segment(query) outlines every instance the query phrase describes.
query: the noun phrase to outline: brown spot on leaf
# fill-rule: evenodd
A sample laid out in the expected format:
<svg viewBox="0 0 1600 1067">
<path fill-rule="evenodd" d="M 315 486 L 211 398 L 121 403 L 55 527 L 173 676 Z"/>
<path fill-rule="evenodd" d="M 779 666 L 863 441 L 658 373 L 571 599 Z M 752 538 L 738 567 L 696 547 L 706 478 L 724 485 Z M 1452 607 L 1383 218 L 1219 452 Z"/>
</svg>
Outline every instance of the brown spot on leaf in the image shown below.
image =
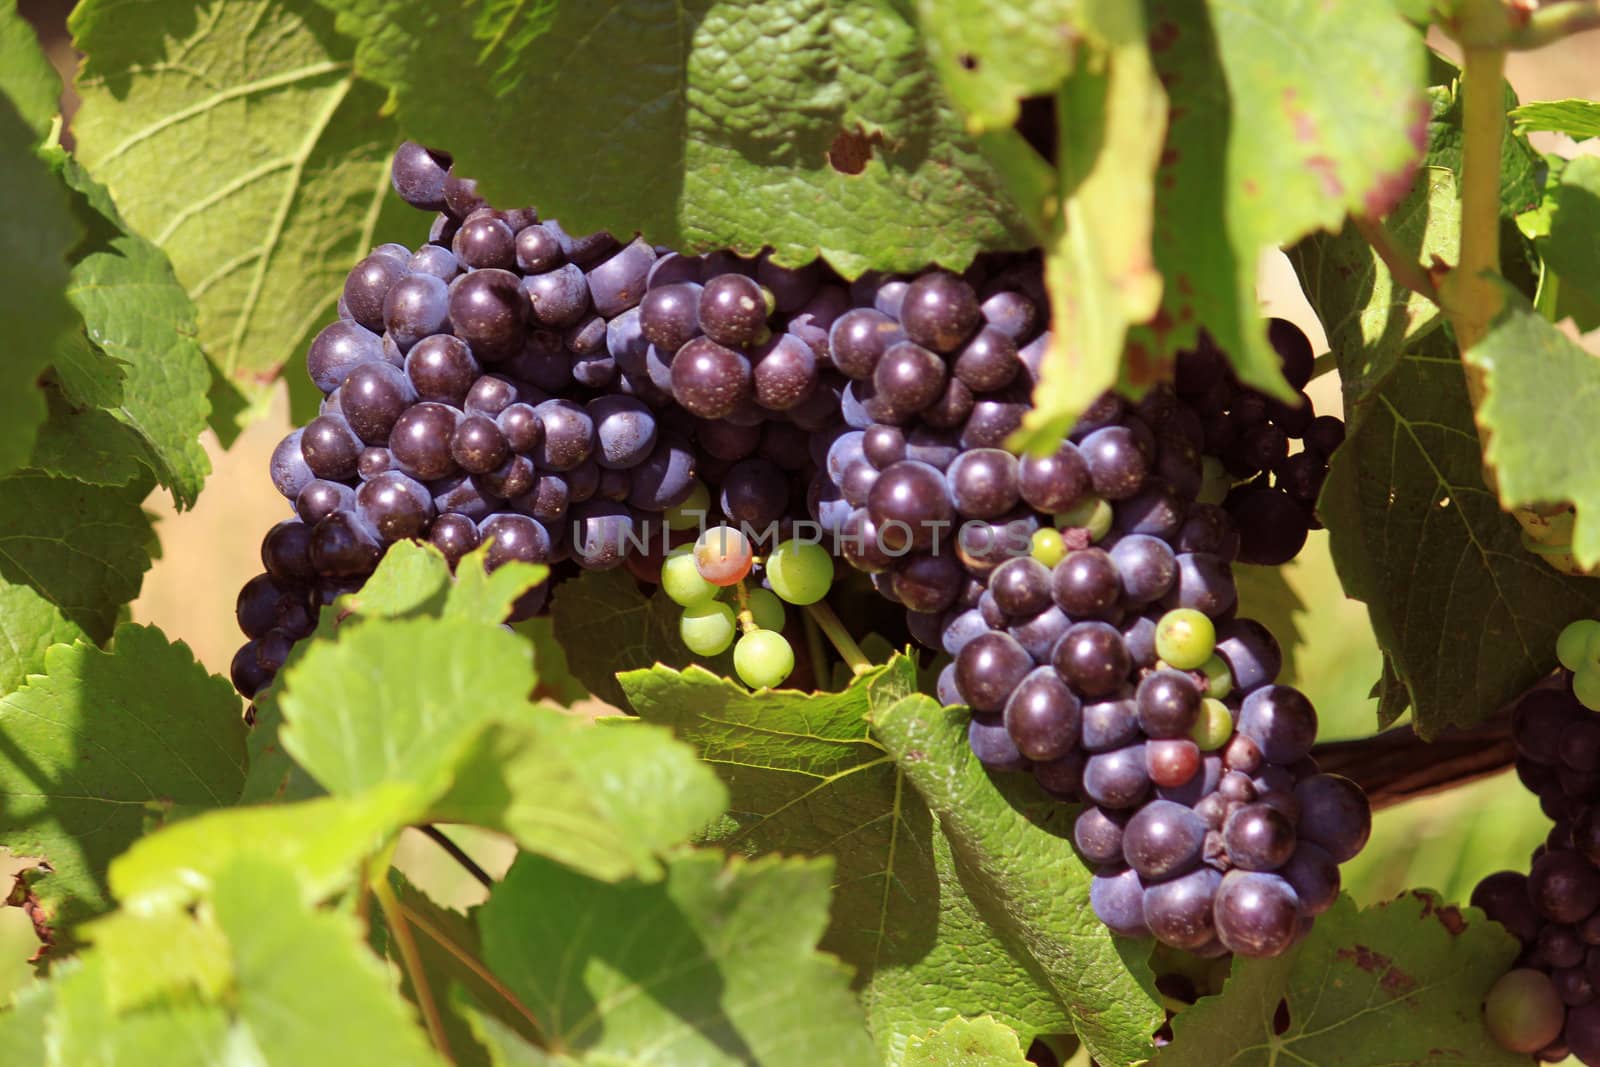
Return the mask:
<svg viewBox="0 0 1600 1067">
<path fill-rule="evenodd" d="M 1350 948 L 1337 950 L 1335 958 L 1352 962 L 1360 969 L 1379 976 L 1380 986 L 1393 997 L 1399 997 L 1409 993 L 1417 987 L 1417 982 L 1411 975 L 1395 966 L 1391 958 L 1364 945 L 1358 944 Z"/>
<path fill-rule="evenodd" d="M 1259 195 L 1259 184 L 1252 178 L 1246 178 L 1243 182 L 1243 191 L 1248 196 L 1253 197 Z"/>
<path fill-rule="evenodd" d="M 1407 994 L 1414 990 L 1417 986 L 1416 980 L 1406 972 L 1396 967 L 1391 966 L 1384 974 L 1380 982 L 1381 987 L 1392 996 L 1397 997 Z"/>
<path fill-rule="evenodd" d="M 1413 890 L 1412 895 L 1422 902 L 1421 918 L 1435 917 L 1452 935 L 1459 935 L 1467 925 L 1458 907 L 1454 905 L 1440 905 L 1438 897 L 1425 891 Z"/>
<path fill-rule="evenodd" d="M 1173 21 L 1162 21 L 1152 28 L 1148 36 L 1148 43 L 1150 51 L 1154 53 L 1160 53 L 1170 48 L 1180 35 L 1179 27 Z"/>
<path fill-rule="evenodd" d="M 1127 383 L 1138 388 L 1151 386 L 1167 379 L 1166 363 L 1147 349 L 1145 345 L 1136 342 L 1128 344 L 1124 352 L 1123 376 Z"/>
<path fill-rule="evenodd" d="M 965 71 L 976 71 L 979 66 L 978 58 L 970 53 L 962 52 L 957 58 L 958 63 Z"/>
<path fill-rule="evenodd" d="M 884 140 L 881 132 L 874 131 L 870 135 L 859 129 L 855 130 L 842 130 L 835 138 L 828 151 L 828 163 L 837 171 L 851 175 L 862 174 L 872 157 L 874 145 L 881 146 Z"/>
<path fill-rule="evenodd" d="M 1283 1035 L 1289 1029 L 1291 1022 L 1289 1006 L 1286 999 L 1280 999 L 1274 1013 L 1273 1022 L 1273 1031 L 1275 1035 Z"/>
<path fill-rule="evenodd" d="M 1358 944 L 1352 947 L 1338 950 L 1335 955 L 1337 959 L 1352 961 L 1358 968 L 1371 973 L 1378 973 L 1392 966 L 1392 961 L 1388 956 L 1377 952 L 1364 945 Z"/>
</svg>

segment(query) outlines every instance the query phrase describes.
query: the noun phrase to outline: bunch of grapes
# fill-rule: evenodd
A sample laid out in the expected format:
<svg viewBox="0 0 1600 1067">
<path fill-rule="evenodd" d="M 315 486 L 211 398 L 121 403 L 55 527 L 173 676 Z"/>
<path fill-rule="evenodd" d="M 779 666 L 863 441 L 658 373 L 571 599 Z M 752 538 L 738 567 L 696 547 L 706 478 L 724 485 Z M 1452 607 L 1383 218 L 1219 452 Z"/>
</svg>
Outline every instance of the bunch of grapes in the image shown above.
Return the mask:
<svg viewBox="0 0 1600 1067">
<path fill-rule="evenodd" d="M 778 544 L 767 557 L 758 559 L 751 539 L 739 528 L 720 524 L 706 529 L 694 543 L 673 549 L 662 564 L 660 578 L 663 593 L 685 609 L 680 621 L 680 639 L 691 652 L 706 657 L 717 655 L 734 646 L 733 665 L 741 680 L 755 688 L 777 686 L 787 679 L 795 666 L 794 652 L 782 632 L 786 619 L 785 603 L 806 607 L 822 600 L 831 587 L 835 571 L 831 557 L 817 543 L 792 539 Z M 746 584 L 759 567 L 765 586 Z"/>
<path fill-rule="evenodd" d="M 1181 357 L 1174 386 L 1154 389 L 1137 406 L 1106 393 L 1051 455 L 1017 457 L 1004 446 L 1024 417 L 1049 334 L 1041 329 L 1038 265 L 1023 261 L 982 282 L 941 272 L 868 282 L 870 303 L 839 316 L 829 338 L 833 366 L 851 379 L 842 396 L 845 427 L 830 442 L 813 513 L 854 567 L 870 573 L 883 595 L 906 606 L 908 631 L 923 645 L 953 657 L 937 682 L 941 700 L 973 709 L 968 738 L 978 758 L 994 771 L 1030 769 L 1045 789 L 1069 802 L 1088 801 L 1074 831 L 1079 849 L 1097 869 L 1092 895 L 1096 913 L 1112 930 L 1193 951 L 1276 956 L 1337 897 L 1340 864 L 1358 853 L 1370 831 L 1370 810 L 1353 782 L 1320 772 L 1310 757 L 1316 714 L 1303 693 L 1276 684 L 1281 652 L 1263 625 L 1237 617 L 1232 561 L 1284 564 L 1303 546 L 1331 451 L 1343 440 L 1340 420 L 1316 416 L 1304 394 L 1291 406 L 1241 385 L 1208 341 Z M 1288 322 L 1272 321 L 1269 332 L 1291 385 L 1302 390 L 1312 374 L 1311 344 Z"/>
<path fill-rule="evenodd" d="M 1517 752 L 1516 771 L 1523 784 L 1539 797 L 1542 811 L 1555 822 L 1544 845 L 1535 850 L 1529 872 L 1501 871 L 1488 876 L 1476 886 L 1470 901 L 1521 941 L 1523 948 L 1514 968 L 1491 989 L 1485 1013 L 1492 1034 L 1508 1048 L 1554 1062 L 1572 1055 L 1587 1064 L 1600 1065 L 1600 717 L 1583 697 L 1590 694 L 1583 680 L 1600 659 L 1600 623 L 1584 619 L 1565 628 L 1556 650 L 1565 670 L 1523 695 L 1513 710 L 1512 733 Z"/>
<path fill-rule="evenodd" d="M 937 683 L 943 702 L 972 707 L 972 749 L 993 770 L 1029 769 L 1053 795 L 1089 804 L 1076 822 L 1077 845 L 1095 866 L 1094 909 L 1113 930 L 1200 952 L 1280 953 L 1336 896 L 1339 864 L 1364 844 L 1371 820 L 1360 790 L 1310 761 L 1317 717 L 1303 694 L 1275 683 L 1282 655 L 1264 626 L 1236 616 L 1232 561 L 1281 565 L 1304 545 L 1330 452 L 1342 441 L 1341 422 L 1243 386 L 1208 339 L 1180 358 L 1175 379 L 1135 404 L 1105 393 L 1050 456 L 1018 456 L 1005 447 L 1024 419 L 1050 338 L 1041 263 L 1036 253 L 983 255 L 966 271 L 842 279 L 819 263 L 795 270 L 725 252 L 695 257 L 602 233 L 575 237 L 531 209 L 494 210 L 444 154 L 407 143 L 394 156 L 393 186 L 409 204 L 437 213 L 426 245 L 378 247 L 349 274 L 334 322 L 311 342 L 306 367 L 325 397 L 319 415 L 279 444 L 271 478 L 296 512 L 265 536 L 262 573 L 239 594 L 239 620 L 248 640 L 234 661 L 234 682 L 248 697 L 266 685 L 327 602 L 361 584 L 391 542 L 409 538 L 434 543 L 452 564 L 483 543 L 489 568 L 515 560 L 550 564 L 553 576 L 623 566 L 683 607 L 679 637 L 699 657 L 733 651 L 734 671 L 751 687 L 781 685 L 795 667 L 785 604 L 821 609 L 842 560 L 903 609 L 910 636 L 952 659 Z M 1302 391 L 1314 369 L 1309 341 L 1290 323 L 1274 320 L 1269 332 L 1290 385 Z M 548 583 L 524 596 L 514 618 L 542 610 Z"/>
<path fill-rule="evenodd" d="M 319 416 L 281 441 L 271 460 L 272 481 L 296 513 L 270 530 L 262 544 L 263 571 L 239 593 L 238 618 L 247 640 L 232 662 L 233 681 L 247 697 L 270 682 L 294 643 L 313 631 L 321 606 L 362 584 L 391 542 L 409 538 L 430 541 L 453 563 L 485 542 L 489 568 L 514 560 L 552 564 L 555 575 L 624 565 L 653 582 L 668 551 L 696 534 L 713 502 L 728 520 L 764 527 L 786 517 L 794 504 L 788 486 L 810 481 L 808 437 L 838 422 L 837 393 L 818 388 L 827 326 L 848 303 L 847 291 L 818 266 L 793 271 L 727 254 L 695 258 L 605 234 L 574 236 L 530 209 L 499 211 L 488 206 L 445 154 L 407 143 L 394 156 L 393 186 L 410 205 L 437 213 L 426 244 L 414 250 L 392 243 L 373 250 L 347 277 L 335 320 L 315 337 L 306 356 L 307 371 L 325 396 Z M 781 660 L 788 647 L 774 630 L 748 643 Z M 548 593 L 542 585 L 517 604 L 518 618 L 540 611 Z"/>
</svg>

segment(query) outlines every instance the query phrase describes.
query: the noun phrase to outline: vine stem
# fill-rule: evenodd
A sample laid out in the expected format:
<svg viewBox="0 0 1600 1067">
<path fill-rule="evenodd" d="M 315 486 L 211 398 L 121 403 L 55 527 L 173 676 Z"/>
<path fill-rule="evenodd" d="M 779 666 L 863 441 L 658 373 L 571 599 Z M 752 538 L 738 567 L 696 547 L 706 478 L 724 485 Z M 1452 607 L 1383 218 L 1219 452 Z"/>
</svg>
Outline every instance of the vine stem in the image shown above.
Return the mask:
<svg viewBox="0 0 1600 1067">
<path fill-rule="evenodd" d="M 402 960 L 431 1040 L 438 1051 L 449 1062 L 454 1062 L 444 1030 L 442 1017 L 428 982 L 405 912 L 389 884 L 386 870 L 371 881 L 372 889 L 399 948 Z"/>
<path fill-rule="evenodd" d="M 1499 48 L 1467 47 L 1464 51 L 1463 84 L 1463 134 L 1460 253 L 1458 266 L 1446 279 L 1441 292 L 1444 308 L 1451 321 L 1462 354 L 1481 342 L 1504 300 L 1499 284 L 1500 162 L 1505 120 L 1503 90 L 1505 52 Z M 1475 409 L 1483 399 L 1482 375 L 1469 366 L 1466 375 Z"/>
<path fill-rule="evenodd" d="M 537 1044 L 547 1049 L 551 1047 L 537 1016 L 476 957 L 441 931 L 435 928 L 425 917 L 410 909 L 396 899 L 396 906 L 407 921 L 432 940 L 505 1001 L 529 1026 Z"/>
<path fill-rule="evenodd" d="M 1512 28 L 1505 41 L 1506 47 L 1519 50 L 1538 48 L 1555 42 L 1574 33 L 1600 28 L 1600 0 L 1565 0 L 1565 2 L 1546 4 L 1527 15 L 1521 25 Z"/>
<path fill-rule="evenodd" d="M 1352 221 L 1357 230 L 1378 254 L 1395 281 L 1436 304 L 1441 303 L 1438 290 L 1425 268 L 1396 242 L 1392 233 L 1382 221 L 1368 216 L 1354 215 Z"/>
<path fill-rule="evenodd" d="M 422 834 L 433 841 L 470 875 L 486 889 L 493 889 L 494 879 L 479 865 L 460 846 L 447 836 L 433 824 L 422 824 L 418 828 Z"/>
<path fill-rule="evenodd" d="M 849 665 L 856 676 L 870 669 L 872 664 L 833 610 L 825 601 L 818 601 L 805 607 L 806 612 L 817 624 L 844 661 Z"/>
</svg>

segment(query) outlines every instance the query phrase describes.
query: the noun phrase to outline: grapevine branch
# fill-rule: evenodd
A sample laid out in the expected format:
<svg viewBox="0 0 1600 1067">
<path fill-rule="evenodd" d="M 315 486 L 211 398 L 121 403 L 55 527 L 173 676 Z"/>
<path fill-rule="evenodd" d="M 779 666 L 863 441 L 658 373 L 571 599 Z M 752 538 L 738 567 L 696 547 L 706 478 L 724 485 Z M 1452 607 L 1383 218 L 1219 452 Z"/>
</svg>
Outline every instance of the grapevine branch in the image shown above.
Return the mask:
<svg viewBox="0 0 1600 1067">
<path fill-rule="evenodd" d="M 1350 778 L 1362 787 L 1375 811 L 1419 797 L 1447 790 L 1505 770 L 1516 759 L 1507 716 L 1499 715 L 1468 730 L 1451 731 L 1431 741 L 1422 741 L 1409 726 L 1397 727 L 1368 738 L 1319 744 L 1312 753 L 1322 770 Z"/>
</svg>

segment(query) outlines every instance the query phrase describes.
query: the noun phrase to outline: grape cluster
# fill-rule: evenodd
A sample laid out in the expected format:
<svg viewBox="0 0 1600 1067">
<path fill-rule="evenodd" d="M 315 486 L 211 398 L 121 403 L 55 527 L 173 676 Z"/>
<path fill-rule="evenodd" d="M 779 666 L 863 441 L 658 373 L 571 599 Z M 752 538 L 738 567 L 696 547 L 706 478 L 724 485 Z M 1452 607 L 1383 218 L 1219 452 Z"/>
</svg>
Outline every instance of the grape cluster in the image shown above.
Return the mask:
<svg viewBox="0 0 1600 1067">
<path fill-rule="evenodd" d="M 240 592 L 238 618 L 248 640 L 233 663 L 234 684 L 248 697 L 267 684 L 325 605 L 369 576 L 387 545 L 406 538 L 432 542 L 452 564 L 483 543 L 489 568 L 514 560 L 551 564 L 553 581 L 578 570 L 624 566 L 683 607 L 679 637 L 699 657 L 733 651 L 734 670 L 749 686 L 779 685 L 795 667 L 785 604 L 814 605 L 829 592 L 840 559 L 903 609 L 910 636 L 953 659 L 938 680 L 942 700 L 972 707 L 972 748 L 991 769 L 1029 769 L 1056 796 L 1090 802 L 1077 824 L 1078 845 L 1097 868 L 1094 908 L 1113 929 L 1196 950 L 1274 955 L 1337 893 L 1337 865 L 1362 847 L 1370 820 L 1359 790 L 1309 761 L 1316 714 L 1300 692 L 1274 684 L 1282 656 L 1263 626 L 1236 616 L 1232 562 L 1283 564 L 1302 547 L 1341 422 L 1243 386 L 1208 339 L 1180 357 L 1174 382 L 1133 403 L 1105 393 L 1050 456 L 1017 456 L 1005 446 L 1024 418 L 1051 335 L 1038 254 L 986 254 L 966 271 L 842 279 L 819 263 L 795 270 L 725 252 L 696 257 L 603 233 L 576 237 L 531 209 L 494 210 L 443 153 L 406 143 L 394 155 L 393 187 L 410 204 L 436 214 L 426 245 L 381 245 L 349 273 L 334 321 L 310 343 L 306 368 L 325 397 L 317 417 L 285 438 L 272 456 L 271 479 L 295 511 L 263 540 L 264 571 Z M 1269 332 L 1291 386 L 1302 390 L 1313 372 L 1310 342 L 1290 323 L 1273 320 Z M 548 582 L 520 600 L 514 618 L 542 610 Z"/>
<path fill-rule="evenodd" d="M 1573 1055 L 1586 1064 L 1600 1065 L 1600 717 L 1575 696 L 1574 683 L 1600 650 L 1592 639 L 1600 628 L 1587 620 L 1567 628 L 1557 649 L 1564 664 L 1576 664 L 1522 696 L 1513 710 L 1512 734 L 1516 749 L 1516 771 L 1522 783 L 1539 797 L 1541 809 L 1555 822 L 1544 844 L 1535 850 L 1529 872 L 1501 871 L 1487 876 L 1476 886 L 1470 901 L 1523 943 L 1515 967 L 1490 991 L 1486 1018 L 1495 1037 L 1508 1048 L 1554 1062 Z"/>
<path fill-rule="evenodd" d="M 1024 417 L 1045 346 L 1037 265 L 1019 262 L 982 281 L 934 271 L 909 280 L 871 279 L 830 331 L 832 365 L 850 379 L 841 397 L 845 426 L 830 441 L 812 511 L 854 567 L 870 573 L 883 595 L 904 605 L 913 638 L 953 658 L 937 681 L 940 699 L 974 709 L 968 739 L 991 770 L 1027 770 L 1063 800 L 1088 802 L 1074 829 L 1079 850 L 1098 870 L 1091 893 L 1096 913 L 1113 930 L 1194 951 L 1276 956 L 1338 895 L 1338 864 L 1357 854 L 1370 832 L 1370 813 L 1362 792 L 1347 779 L 1319 773 L 1310 757 L 1316 714 L 1303 693 L 1276 684 L 1281 650 L 1263 625 L 1237 616 L 1232 561 L 1281 565 L 1304 545 L 1330 452 L 1343 440 L 1340 420 L 1315 416 L 1306 397 L 1290 406 L 1241 385 L 1208 340 L 1181 357 L 1174 386 L 1155 389 L 1136 405 L 1106 393 L 1051 455 L 1018 457 L 1004 447 Z M 1274 320 L 1269 332 L 1290 384 L 1302 390 L 1312 374 L 1311 344 L 1293 325 Z"/>
<path fill-rule="evenodd" d="M 708 658 L 734 647 L 734 670 L 745 683 L 755 688 L 777 686 L 789 677 L 795 662 L 793 650 L 782 633 L 786 619 L 785 603 L 806 606 L 820 601 L 828 592 L 835 576 L 832 560 L 818 544 L 793 539 L 777 544 L 771 553 L 759 561 L 765 586 L 749 587 L 745 581 L 759 566 L 753 544 L 742 530 L 725 524 L 707 528 L 693 544 L 672 549 L 659 571 L 662 592 L 685 609 L 680 621 L 680 639 L 691 652 Z M 724 595 L 735 589 L 732 604 Z"/>
<path fill-rule="evenodd" d="M 391 182 L 404 201 L 435 214 L 427 243 L 414 250 L 393 243 L 376 248 L 347 276 L 335 321 L 317 334 L 306 355 L 307 371 L 326 397 L 316 418 L 284 439 L 271 457 L 272 480 L 296 514 L 270 530 L 261 547 L 264 569 L 239 595 L 238 618 L 247 639 L 233 662 L 233 682 L 248 697 L 270 682 L 293 643 L 312 631 L 321 607 L 361 584 L 391 542 L 409 538 L 431 541 L 451 562 L 489 541 L 488 567 L 514 560 L 549 563 L 555 576 L 623 565 L 643 581 L 658 582 L 670 551 L 684 552 L 712 517 L 784 537 L 816 472 L 815 441 L 838 425 L 843 377 L 828 368 L 828 328 L 852 301 L 844 281 L 818 263 L 795 271 L 725 252 L 693 257 L 603 233 L 576 237 L 530 208 L 503 212 L 487 205 L 446 154 L 407 143 L 394 154 Z M 764 621 L 763 634 L 741 643 L 751 677 L 786 678 L 792 658 L 770 590 L 741 590 Z M 693 649 L 713 648 L 721 611 L 691 597 L 683 633 Z M 519 617 L 539 611 L 548 592 L 542 585 L 516 606 Z M 775 590 L 770 558 L 756 572 Z"/>
</svg>

